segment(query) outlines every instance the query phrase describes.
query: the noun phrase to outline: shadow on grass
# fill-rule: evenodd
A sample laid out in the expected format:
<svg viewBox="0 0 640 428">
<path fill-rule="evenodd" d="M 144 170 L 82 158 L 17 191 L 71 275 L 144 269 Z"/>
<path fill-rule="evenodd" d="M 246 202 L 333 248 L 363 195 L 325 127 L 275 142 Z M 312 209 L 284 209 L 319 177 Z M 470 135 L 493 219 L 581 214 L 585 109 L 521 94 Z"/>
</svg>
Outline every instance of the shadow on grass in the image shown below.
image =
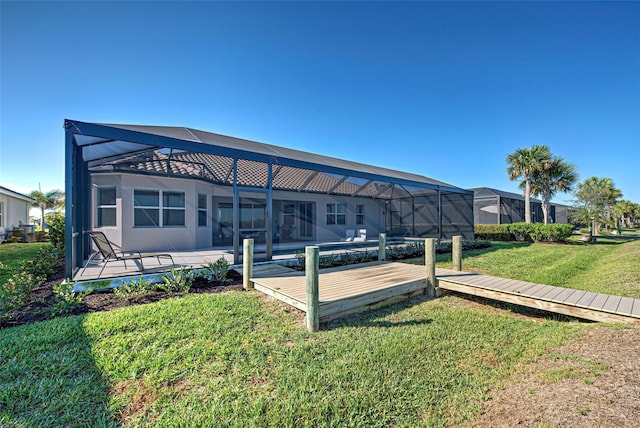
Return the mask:
<svg viewBox="0 0 640 428">
<path fill-rule="evenodd" d="M 399 321 L 386 320 L 380 319 L 400 312 L 406 309 L 432 299 L 427 298 L 425 295 L 418 295 L 390 305 L 375 309 L 367 310 L 330 321 L 321 323 L 321 330 L 328 330 L 346 327 L 370 327 L 391 328 L 418 325 L 426 325 L 431 323 L 432 319 L 416 319 Z"/>
<path fill-rule="evenodd" d="M 73 316 L 0 330 L 0 426 L 31 426 L 48 427 L 71 426 L 120 427 L 120 423 L 108 408 L 108 395 L 109 387 L 95 363 L 92 353 L 92 341 L 85 333 L 83 327 L 84 316 Z"/>
<path fill-rule="evenodd" d="M 562 314 L 528 307 L 506 302 L 452 291 L 448 291 L 447 294 L 469 302 L 473 302 L 492 308 L 504 311 L 508 314 L 515 314 L 524 316 L 528 318 L 539 320 L 565 322 L 579 322 L 589 324 L 594 322 Z"/>
</svg>

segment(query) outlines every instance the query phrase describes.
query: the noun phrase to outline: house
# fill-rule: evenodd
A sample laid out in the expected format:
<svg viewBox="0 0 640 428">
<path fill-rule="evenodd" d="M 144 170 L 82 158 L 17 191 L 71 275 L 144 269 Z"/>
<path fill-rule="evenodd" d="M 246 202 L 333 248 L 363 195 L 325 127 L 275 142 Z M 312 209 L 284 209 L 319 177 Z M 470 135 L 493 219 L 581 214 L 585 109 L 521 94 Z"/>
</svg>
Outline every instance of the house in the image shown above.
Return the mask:
<svg viewBox="0 0 640 428">
<path fill-rule="evenodd" d="M 454 235 L 473 238 L 473 196 L 472 192 L 423 176 L 182 127 L 100 124 L 65 120 L 66 146 L 67 275 L 71 275 L 89 255 L 90 245 L 85 232 L 98 229 L 120 248 L 144 251 L 185 251 L 222 247 L 232 248 L 236 263 L 241 259 L 240 249 L 243 238 L 253 238 L 266 259 L 271 259 L 274 249 L 289 243 L 339 242 L 354 231 L 366 230 L 367 237 L 377 239 L 378 233 L 385 232 L 391 237 L 424 237 L 449 238 Z"/>
<path fill-rule="evenodd" d="M 525 221 L 525 209 L 524 196 L 521 194 L 507 192 L 496 189 L 484 187 L 470 189 L 474 194 L 474 224 L 507 224 Z M 550 207 L 549 220 L 552 223 L 568 223 L 568 207 L 564 205 L 551 203 Z M 534 223 L 542 223 L 544 220 L 542 208 L 542 203 L 539 199 L 531 198 L 530 202 L 532 221 Z"/>
<path fill-rule="evenodd" d="M 0 186 L 0 242 L 7 240 L 10 232 L 15 229 L 22 228 L 30 228 L 29 223 L 29 209 L 34 200 L 27 196 L 2 186 Z"/>
</svg>

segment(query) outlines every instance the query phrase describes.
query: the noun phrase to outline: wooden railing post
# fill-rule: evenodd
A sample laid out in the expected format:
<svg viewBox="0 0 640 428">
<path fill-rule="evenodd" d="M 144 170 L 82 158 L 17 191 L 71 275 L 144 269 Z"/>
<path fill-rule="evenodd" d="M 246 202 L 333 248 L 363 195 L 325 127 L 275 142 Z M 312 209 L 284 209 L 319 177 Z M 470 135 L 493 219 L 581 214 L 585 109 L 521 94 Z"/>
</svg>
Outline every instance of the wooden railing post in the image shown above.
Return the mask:
<svg viewBox="0 0 640 428">
<path fill-rule="evenodd" d="M 306 298 L 307 314 L 306 321 L 307 329 L 311 332 L 317 332 L 319 329 L 319 277 L 318 273 L 319 269 L 319 246 L 308 246 L 305 250 L 306 293 Z"/>
<path fill-rule="evenodd" d="M 250 290 L 254 288 L 253 282 L 250 280 L 253 275 L 253 270 L 254 248 L 254 239 L 243 239 L 243 288 L 246 290 Z"/>
<path fill-rule="evenodd" d="M 425 238 L 425 255 L 426 277 L 426 295 L 430 298 L 436 298 L 436 281 L 435 264 L 436 260 L 435 245 L 435 238 Z"/>
<path fill-rule="evenodd" d="M 452 241 L 452 251 L 453 269 L 457 271 L 462 271 L 462 236 L 453 236 Z"/>
<path fill-rule="evenodd" d="M 385 261 L 386 259 L 386 233 L 380 233 L 379 235 L 379 239 L 378 260 L 380 261 Z"/>
</svg>

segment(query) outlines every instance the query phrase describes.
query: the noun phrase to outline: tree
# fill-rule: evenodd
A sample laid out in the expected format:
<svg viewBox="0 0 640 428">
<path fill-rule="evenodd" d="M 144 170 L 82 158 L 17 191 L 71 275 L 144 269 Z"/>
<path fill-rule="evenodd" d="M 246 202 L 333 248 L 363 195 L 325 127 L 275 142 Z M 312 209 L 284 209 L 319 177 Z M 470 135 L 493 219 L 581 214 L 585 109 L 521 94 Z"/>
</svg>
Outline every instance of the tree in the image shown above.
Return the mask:
<svg viewBox="0 0 640 428">
<path fill-rule="evenodd" d="M 622 200 L 617 202 L 613 208 L 613 213 L 616 218 L 620 220 L 621 224 L 628 228 L 632 227 L 631 226 L 631 219 L 637 217 L 640 213 L 640 205 L 627 200 Z"/>
<path fill-rule="evenodd" d="M 611 217 L 613 207 L 618 199 L 622 197 L 622 192 L 616 187 L 611 179 L 607 178 L 600 178 L 594 176 L 586 179 L 577 185 L 575 195 L 576 199 L 575 204 L 575 218 L 580 221 L 591 224 L 591 233 L 599 234 L 602 224 L 608 221 Z"/>
<path fill-rule="evenodd" d="M 32 204 L 33 207 L 40 208 L 41 212 L 41 230 L 45 231 L 45 210 L 56 209 L 62 208 L 64 205 L 64 192 L 57 190 L 52 190 L 46 193 L 39 190 L 33 190 L 28 196 L 35 200 Z"/>
<path fill-rule="evenodd" d="M 565 161 L 562 157 L 552 156 L 551 159 L 542 161 L 541 168 L 537 169 L 533 174 L 531 186 L 531 193 L 536 196 L 540 196 L 542 201 L 542 207 L 544 219 L 544 224 L 548 224 L 549 220 L 550 204 L 551 198 L 558 192 L 569 192 L 577 179 L 577 174 L 573 165 Z"/>
<path fill-rule="evenodd" d="M 508 155 L 506 160 L 508 165 L 506 170 L 510 180 L 515 181 L 521 179 L 520 187 L 524 187 L 525 211 L 525 223 L 531 223 L 531 209 L 530 205 L 531 191 L 531 185 L 535 174 L 545 166 L 545 162 L 550 161 L 551 157 L 550 151 L 546 145 L 535 145 L 531 148 L 520 148 Z"/>
</svg>

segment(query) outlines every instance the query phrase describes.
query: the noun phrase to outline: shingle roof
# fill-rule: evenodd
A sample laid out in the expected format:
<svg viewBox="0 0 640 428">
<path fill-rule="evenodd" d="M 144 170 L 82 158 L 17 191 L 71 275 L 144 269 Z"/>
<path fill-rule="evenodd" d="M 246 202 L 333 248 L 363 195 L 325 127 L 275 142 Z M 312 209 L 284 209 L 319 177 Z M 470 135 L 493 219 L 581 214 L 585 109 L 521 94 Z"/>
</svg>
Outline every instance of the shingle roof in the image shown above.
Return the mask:
<svg viewBox="0 0 640 428">
<path fill-rule="evenodd" d="M 185 152 L 178 152 L 169 154 L 156 150 L 149 151 L 106 162 L 90 169 L 94 172 L 114 171 L 177 176 L 199 179 L 223 185 L 233 185 L 233 159 L 226 157 L 203 153 Z M 382 197 L 387 189 L 387 185 L 368 181 L 363 183 L 353 182 L 347 177 L 336 177 L 332 175 L 305 169 L 279 165 L 274 167 L 272 187 L 277 190 L 300 191 L 316 193 L 324 193 L 348 195 L 357 195 L 367 197 Z M 267 188 L 267 165 L 263 163 L 240 159 L 238 163 L 238 185 L 243 186 Z"/>
</svg>

